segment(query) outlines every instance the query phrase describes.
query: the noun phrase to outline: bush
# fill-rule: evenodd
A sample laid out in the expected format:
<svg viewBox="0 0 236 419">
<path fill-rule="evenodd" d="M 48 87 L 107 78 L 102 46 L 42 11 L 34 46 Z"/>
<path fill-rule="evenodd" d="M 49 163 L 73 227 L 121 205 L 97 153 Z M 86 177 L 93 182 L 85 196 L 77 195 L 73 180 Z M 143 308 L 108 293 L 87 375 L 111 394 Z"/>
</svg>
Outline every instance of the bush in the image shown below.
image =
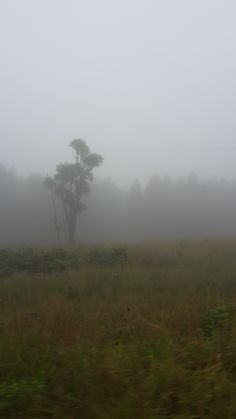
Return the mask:
<svg viewBox="0 0 236 419">
<path fill-rule="evenodd" d="M 80 267 L 82 262 L 78 255 L 64 249 L 50 249 L 46 250 L 29 248 L 20 248 L 22 249 L 6 250 L 0 250 L 0 273 L 4 274 L 17 271 L 30 272 L 36 273 L 45 272 L 56 272 L 63 271 L 71 268 L 76 269 Z"/>
<path fill-rule="evenodd" d="M 96 248 L 91 250 L 88 254 L 88 263 L 94 265 L 107 266 L 105 265 L 112 266 L 117 265 L 121 265 L 126 263 L 128 258 L 127 254 L 127 250 L 124 248 L 115 248 L 111 250 L 109 249 Z"/>
<path fill-rule="evenodd" d="M 212 336 L 216 329 L 224 329 L 222 328 L 228 329 L 232 323 L 232 322 L 236 315 L 236 304 L 224 304 L 226 305 L 219 306 L 206 312 L 206 313 L 201 316 L 200 323 L 200 328 L 202 333 L 205 337 L 209 337 Z"/>
</svg>

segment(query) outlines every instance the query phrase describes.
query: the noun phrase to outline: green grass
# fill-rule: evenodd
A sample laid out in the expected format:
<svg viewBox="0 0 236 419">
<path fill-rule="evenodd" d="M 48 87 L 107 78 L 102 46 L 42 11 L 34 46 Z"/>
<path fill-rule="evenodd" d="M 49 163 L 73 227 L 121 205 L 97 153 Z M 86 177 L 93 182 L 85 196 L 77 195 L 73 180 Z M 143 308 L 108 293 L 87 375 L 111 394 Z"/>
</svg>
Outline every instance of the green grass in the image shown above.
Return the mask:
<svg viewBox="0 0 236 419">
<path fill-rule="evenodd" d="M 58 419 L 153 419 L 236 418 L 236 292 L 236 241 L 205 241 L 196 243 L 190 242 L 147 244 L 127 247 L 127 252 L 108 247 L 68 249 L 61 252 L 55 249 L 41 250 L 24 249 L 0 253 L 0 418 L 29 419 L 53 418 Z"/>
</svg>

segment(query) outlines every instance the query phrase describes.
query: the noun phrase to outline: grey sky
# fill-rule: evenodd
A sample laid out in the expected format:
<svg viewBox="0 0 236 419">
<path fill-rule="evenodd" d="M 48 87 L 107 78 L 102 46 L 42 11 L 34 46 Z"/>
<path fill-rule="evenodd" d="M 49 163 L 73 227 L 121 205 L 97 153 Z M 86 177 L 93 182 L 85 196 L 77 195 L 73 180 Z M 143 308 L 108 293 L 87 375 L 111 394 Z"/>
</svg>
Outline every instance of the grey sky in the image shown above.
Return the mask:
<svg viewBox="0 0 236 419">
<path fill-rule="evenodd" d="M 0 52 L 1 56 L 0 77 L 0 162 L 9 167 L 14 166 L 19 174 L 33 172 L 52 173 L 57 163 L 70 159 L 70 151 L 67 145 L 73 138 L 80 137 L 89 143 L 93 151 L 101 153 L 105 159 L 103 168 L 99 169 L 99 176 L 109 176 L 123 184 L 137 177 L 145 180 L 153 173 L 167 174 L 175 176 L 194 171 L 201 176 L 217 176 L 236 178 L 236 8 L 235 0 L 15 0 L 0 0 Z"/>
</svg>

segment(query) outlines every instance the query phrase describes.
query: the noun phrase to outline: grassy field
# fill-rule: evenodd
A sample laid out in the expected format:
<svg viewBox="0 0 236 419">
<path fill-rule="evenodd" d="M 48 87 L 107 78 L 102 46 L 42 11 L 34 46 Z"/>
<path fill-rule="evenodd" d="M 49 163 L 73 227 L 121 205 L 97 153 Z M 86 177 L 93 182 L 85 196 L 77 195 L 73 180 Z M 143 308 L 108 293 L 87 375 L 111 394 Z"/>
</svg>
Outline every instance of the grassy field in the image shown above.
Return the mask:
<svg viewBox="0 0 236 419">
<path fill-rule="evenodd" d="M 89 249 L 84 247 L 71 250 L 41 250 L 23 249 L 15 251 L 0 251 L 0 418 L 29 419 L 51 418 L 63 419 L 157 419 L 236 418 L 236 241 L 205 241 L 196 243 L 186 242 L 138 245 L 124 249 L 100 248 Z"/>
</svg>

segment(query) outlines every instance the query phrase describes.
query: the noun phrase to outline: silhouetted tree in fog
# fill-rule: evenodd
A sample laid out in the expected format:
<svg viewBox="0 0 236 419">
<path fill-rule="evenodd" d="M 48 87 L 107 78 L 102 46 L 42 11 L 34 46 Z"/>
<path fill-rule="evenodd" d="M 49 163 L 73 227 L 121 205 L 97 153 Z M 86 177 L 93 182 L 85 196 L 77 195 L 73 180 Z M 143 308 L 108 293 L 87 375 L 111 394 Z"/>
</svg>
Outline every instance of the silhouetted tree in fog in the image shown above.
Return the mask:
<svg viewBox="0 0 236 419">
<path fill-rule="evenodd" d="M 51 192 L 60 199 L 63 210 L 64 224 L 67 234 L 69 243 L 74 245 L 78 214 L 85 208 L 85 204 L 81 201 L 81 197 L 87 195 L 90 191 L 90 183 L 93 179 L 93 169 L 100 166 L 103 160 L 101 156 L 95 153 L 91 153 L 89 148 L 85 141 L 81 139 L 75 139 L 70 144 L 75 153 L 75 163 L 66 163 L 58 165 L 55 174 L 52 178 L 48 176 L 45 180 L 45 185 L 50 188 Z M 54 210 L 54 218 L 56 216 Z M 58 229 L 58 224 L 56 224 L 56 225 Z"/>
</svg>

